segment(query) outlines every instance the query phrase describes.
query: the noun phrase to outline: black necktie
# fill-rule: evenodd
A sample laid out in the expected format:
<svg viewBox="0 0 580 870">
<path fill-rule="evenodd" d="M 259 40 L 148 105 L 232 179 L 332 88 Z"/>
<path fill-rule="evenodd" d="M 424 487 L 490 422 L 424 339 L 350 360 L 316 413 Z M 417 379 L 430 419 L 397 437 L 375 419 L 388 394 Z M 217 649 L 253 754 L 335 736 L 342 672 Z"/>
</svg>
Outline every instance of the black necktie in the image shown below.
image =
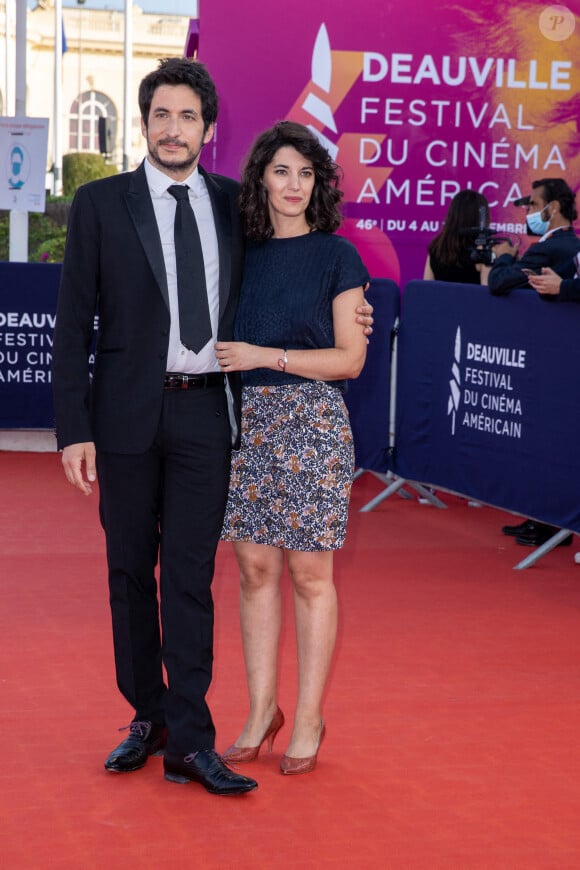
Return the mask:
<svg viewBox="0 0 580 870">
<path fill-rule="evenodd" d="M 188 185 L 171 185 L 167 190 L 176 200 L 174 229 L 180 333 L 181 343 L 188 349 L 198 353 L 212 337 L 212 333 L 207 293 L 203 255 L 199 233 L 194 213 L 189 200 Z"/>
</svg>

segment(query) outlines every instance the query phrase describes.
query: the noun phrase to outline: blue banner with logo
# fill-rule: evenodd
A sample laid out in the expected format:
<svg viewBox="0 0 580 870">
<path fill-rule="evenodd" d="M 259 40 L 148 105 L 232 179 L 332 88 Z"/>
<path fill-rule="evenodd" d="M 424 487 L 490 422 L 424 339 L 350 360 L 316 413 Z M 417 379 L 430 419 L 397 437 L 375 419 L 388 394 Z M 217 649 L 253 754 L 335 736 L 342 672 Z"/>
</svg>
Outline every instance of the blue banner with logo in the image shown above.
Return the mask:
<svg viewBox="0 0 580 870">
<path fill-rule="evenodd" d="M 57 295 L 61 269 L 61 264 L 37 264 L 0 262 L 0 429 L 53 429 L 54 422 L 51 381 L 52 339 L 55 321 Z"/>
<path fill-rule="evenodd" d="M 577 443 L 580 430 L 580 397 L 577 386 L 580 369 L 580 305 L 543 299 L 530 289 L 515 290 L 507 297 L 493 298 L 485 287 L 418 281 L 407 284 L 403 297 L 398 357 L 395 472 L 401 477 L 439 486 L 535 519 L 580 532 L 580 451 Z"/>
<path fill-rule="evenodd" d="M 392 470 L 400 477 L 448 489 L 504 509 L 580 532 L 580 452 L 575 444 L 580 427 L 580 399 L 577 388 L 577 373 L 580 369 L 580 305 L 548 301 L 529 290 L 515 290 L 508 297 L 493 298 L 485 287 L 416 281 L 405 287 L 398 340 L 396 391 L 395 455 L 390 450 L 392 409 L 390 400 L 392 331 L 399 312 L 400 292 L 394 281 L 373 281 L 367 295 L 374 307 L 375 323 L 363 374 L 349 385 L 346 397 L 354 435 L 357 467 L 382 472 Z M 0 263 L 0 429 L 50 429 L 54 426 L 50 372 L 52 341 L 61 265 Z"/>
<path fill-rule="evenodd" d="M 400 304 L 400 288 L 393 280 L 373 280 L 365 295 L 367 299 L 373 306 L 373 332 L 367 348 L 367 358 L 361 375 L 355 380 L 349 381 L 345 401 L 349 411 L 355 450 L 355 463 L 357 468 L 385 472 L 392 469 L 393 459 L 389 448 L 390 412 L 391 355 L 393 328 L 399 314 Z"/>
</svg>

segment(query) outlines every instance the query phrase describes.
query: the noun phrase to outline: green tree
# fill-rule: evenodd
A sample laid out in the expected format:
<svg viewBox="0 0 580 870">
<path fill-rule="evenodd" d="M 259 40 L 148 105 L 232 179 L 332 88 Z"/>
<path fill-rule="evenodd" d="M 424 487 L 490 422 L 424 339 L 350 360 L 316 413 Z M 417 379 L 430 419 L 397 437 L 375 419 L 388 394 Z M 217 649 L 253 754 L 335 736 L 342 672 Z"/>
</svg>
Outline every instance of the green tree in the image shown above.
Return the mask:
<svg viewBox="0 0 580 870">
<path fill-rule="evenodd" d="M 29 213 L 28 230 L 28 240 L 29 262 L 61 262 L 63 258 L 66 235 L 66 221 L 71 198 L 47 198 L 46 213 Z M 0 260 L 9 260 L 9 212 L 0 210 Z M 56 210 L 52 213 L 52 206 L 57 206 Z"/>
<path fill-rule="evenodd" d="M 118 173 L 116 167 L 106 163 L 100 154 L 78 152 L 65 155 L 63 159 L 63 197 L 47 197 L 45 213 L 29 213 L 29 237 L 28 242 L 29 262 L 62 262 L 64 254 L 68 217 L 72 198 L 78 186 L 89 181 Z M 0 260 L 9 260 L 9 212 L 0 210 Z"/>
</svg>

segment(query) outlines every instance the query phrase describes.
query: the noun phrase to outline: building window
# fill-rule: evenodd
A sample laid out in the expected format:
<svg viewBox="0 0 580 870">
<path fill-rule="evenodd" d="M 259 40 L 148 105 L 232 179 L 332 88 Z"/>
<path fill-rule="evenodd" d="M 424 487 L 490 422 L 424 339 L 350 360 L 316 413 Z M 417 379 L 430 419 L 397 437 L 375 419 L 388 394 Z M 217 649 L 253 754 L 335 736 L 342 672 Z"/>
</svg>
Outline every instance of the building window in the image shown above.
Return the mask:
<svg viewBox="0 0 580 870">
<path fill-rule="evenodd" d="M 72 103 L 69 118 L 69 150 L 73 151 L 94 152 L 99 152 L 99 140 L 98 121 L 99 117 L 108 117 L 111 131 L 111 140 L 114 145 L 116 138 L 117 113 L 111 100 L 104 94 L 91 90 L 84 93 Z"/>
</svg>

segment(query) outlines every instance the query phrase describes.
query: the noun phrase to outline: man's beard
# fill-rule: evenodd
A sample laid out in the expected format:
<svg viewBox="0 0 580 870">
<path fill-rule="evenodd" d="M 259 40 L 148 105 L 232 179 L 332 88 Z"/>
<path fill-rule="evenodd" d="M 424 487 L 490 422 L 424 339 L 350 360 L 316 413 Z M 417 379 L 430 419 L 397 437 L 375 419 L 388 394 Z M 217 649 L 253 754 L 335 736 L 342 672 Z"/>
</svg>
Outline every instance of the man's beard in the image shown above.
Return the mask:
<svg viewBox="0 0 580 870">
<path fill-rule="evenodd" d="M 165 169 L 176 171 L 183 171 L 195 166 L 201 152 L 201 148 L 195 152 L 190 149 L 183 143 L 179 140 L 162 140 L 154 146 L 148 141 L 148 148 L 149 154 L 155 164 Z M 177 144 L 187 149 L 187 153 L 186 157 L 178 162 L 164 159 L 160 156 L 158 148 L 164 144 Z"/>
</svg>

